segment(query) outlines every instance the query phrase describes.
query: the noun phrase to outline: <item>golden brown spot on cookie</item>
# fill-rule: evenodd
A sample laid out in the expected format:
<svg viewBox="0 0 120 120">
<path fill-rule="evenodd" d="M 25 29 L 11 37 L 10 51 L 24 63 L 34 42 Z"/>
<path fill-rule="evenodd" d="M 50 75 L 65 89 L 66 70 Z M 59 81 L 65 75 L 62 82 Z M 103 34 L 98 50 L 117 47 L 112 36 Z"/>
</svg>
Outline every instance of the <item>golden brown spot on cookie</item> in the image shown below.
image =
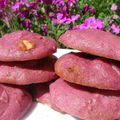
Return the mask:
<svg viewBox="0 0 120 120">
<path fill-rule="evenodd" d="M 71 67 L 70 65 L 67 69 L 67 71 L 71 73 L 78 74 L 79 72 L 79 70 L 77 66 L 73 65 Z"/>
<path fill-rule="evenodd" d="M 35 48 L 35 43 L 32 42 L 28 40 L 20 40 L 19 42 L 19 46 L 20 50 L 25 51 L 31 50 L 31 49 Z"/>
<path fill-rule="evenodd" d="M 68 74 L 67 75 L 69 74 L 70 78 L 69 76 L 70 79 L 67 81 L 73 82 L 78 84 L 83 82 L 81 81 L 85 79 L 83 77 L 85 76 L 82 75 L 82 71 L 75 65 L 71 65 L 73 66 L 69 66 L 67 69 Z M 68 77 L 66 76 L 64 78 L 66 81 Z"/>
<path fill-rule="evenodd" d="M 67 68 L 68 72 L 70 72 L 70 73 L 75 71 L 74 68 L 75 67 L 71 67 Z"/>
</svg>

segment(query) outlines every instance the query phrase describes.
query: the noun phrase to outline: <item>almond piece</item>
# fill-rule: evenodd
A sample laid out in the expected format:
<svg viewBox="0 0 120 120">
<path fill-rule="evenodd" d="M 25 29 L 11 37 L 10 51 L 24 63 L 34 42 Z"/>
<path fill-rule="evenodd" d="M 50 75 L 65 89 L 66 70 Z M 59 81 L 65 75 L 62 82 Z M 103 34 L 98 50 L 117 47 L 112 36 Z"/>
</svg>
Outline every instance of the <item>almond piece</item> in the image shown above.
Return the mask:
<svg viewBox="0 0 120 120">
<path fill-rule="evenodd" d="M 19 42 L 19 46 L 20 50 L 25 51 L 31 50 L 31 49 L 35 48 L 35 44 L 32 42 L 28 40 L 20 40 Z"/>
</svg>

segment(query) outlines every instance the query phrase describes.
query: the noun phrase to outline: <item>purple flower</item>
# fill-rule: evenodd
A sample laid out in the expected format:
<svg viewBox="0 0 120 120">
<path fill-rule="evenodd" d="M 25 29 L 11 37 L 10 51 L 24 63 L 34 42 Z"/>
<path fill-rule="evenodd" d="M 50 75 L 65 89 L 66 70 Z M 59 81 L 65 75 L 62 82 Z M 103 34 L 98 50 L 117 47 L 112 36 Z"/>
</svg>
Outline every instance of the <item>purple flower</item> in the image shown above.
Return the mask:
<svg viewBox="0 0 120 120">
<path fill-rule="evenodd" d="M 6 25 L 8 22 L 8 17 L 5 11 L 2 11 L 1 15 L 2 19 L 1 19 Z"/>
<path fill-rule="evenodd" d="M 66 19 L 66 24 L 69 24 L 74 21 L 78 19 L 80 16 L 81 15 L 78 14 L 71 16 L 71 18 Z"/>
<path fill-rule="evenodd" d="M 31 11 L 36 18 L 39 18 L 40 16 L 40 15 L 37 10 L 33 10 Z"/>
<path fill-rule="evenodd" d="M 24 5 L 28 7 L 29 7 L 29 4 L 25 1 L 27 0 L 19 0 L 21 1 L 17 1 L 11 6 L 11 10 L 14 12 L 15 12 L 19 9 L 21 9 L 25 6 Z"/>
<path fill-rule="evenodd" d="M 57 6 L 65 6 L 65 5 L 67 2 L 69 6 L 71 6 L 76 3 L 76 0 L 53 0 L 52 3 L 53 4 L 55 4 Z"/>
<path fill-rule="evenodd" d="M 112 18 L 109 22 L 109 25 L 112 25 L 114 21 Z"/>
<path fill-rule="evenodd" d="M 77 14 L 72 16 L 71 17 L 72 22 L 73 21 L 77 20 L 80 16 L 81 15 Z"/>
<path fill-rule="evenodd" d="M 9 21 L 7 16 L 4 16 L 3 20 L 5 24 L 7 24 L 8 26 Z"/>
<path fill-rule="evenodd" d="M 57 13 L 56 17 L 57 16 L 56 20 L 55 18 L 52 18 L 52 21 L 57 24 L 61 24 L 65 22 L 66 21 L 66 17 L 61 13 Z"/>
<path fill-rule="evenodd" d="M 90 7 L 89 10 L 90 14 L 94 14 L 95 10 L 94 7 Z"/>
<path fill-rule="evenodd" d="M 27 10 L 23 10 L 25 11 L 19 12 L 19 18 L 24 18 L 29 16 L 29 11 Z"/>
<path fill-rule="evenodd" d="M 117 10 L 118 6 L 116 4 L 112 4 L 111 9 L 111 10 L 115 11 L 113 10 Z"/>
<path fill-rule="evenodd" d="M 84 14 L 89 10 L 89 6 L 90 5 L 86 4 L 83 9 L 82 12 Z"/>
<path fill-rule="evenodd" d="M 0 9 L 3 9 L 6 5 L 6 0 L 0 0 Z"/>
<path fill-rule="evenodd" d="M 37 7 L 37 2 L 29 2 L 31 3 L 26 6 L 29 7 L 31 9 L 36 9 Z"/>
<path fill-rule="evenodd" d="M 116 34 L 120 34 L 120 26 L 118 26 L 114 24 L 112 24 L 111 27 L 112 32 Z"/>
<path fill-rule="evenodd" d="M 120 10 L 120 4 L 118 4 L 117 7 L 118 10 Z"/>
<path fill-rule="evenodd" d="M 47 32 L 47 28 L 46 24 L 42 24 L 42 28 L 41 26 L 42 31 L 44 34 L 45 36 Z"/>
<path fill-rule="evenodd" d="M 101 20 L 97 19 L 94 18 L 96 17 L 92 17 L 85 19 L 85 20 L 84 24 L 89 28 L 98 29 L 102 29 L 103 27 L 103 22 Z"/>
<path fill-rule="evenodd" d="M 40 3 L 48 5 L 52 4 L 52 0 L 40 0 Z"/>
<path fill-rule="evenodd" d="M 26 19 L 23 23 L 23 26 L 26 28 L 30 28 L 31 22 L 28 18 L 27 21 Z"/>
<path fill-rule="evenodd" d="M 86 25 L 84 24 L 79 24 L 81 25 L 77 25 L 73 27 L 73 30 L 84 29 L 86 29 Z"/>
<path fill-rule="evenodd" d="M 97 19 L 94 18 L 96 17 L 92 17 L 85 19 L 84 23 L 81 24 L 73 27 L 73 29 L 78 29 L 76 28 L 81 29 L 89 29 L 87 28 L 92 29 L 101 29 L 99 30 L 103 29 L 104 25 L 103 27 L 103 22 L 101 20 Z"/>
<path fill-rule="evenodd" d="M 53 19 L 55 14 L 52 12 L 49 13 L 49 18 L 52 19 Z"/>
<path fill-rule="evenodd" d="M 11 10 L 14 12 L 18 10 L 20 5 L 21 5 L 21 2 L 14 2 L 16 3 L 11 6 Z"/>
<path fill-rule="evenodd" d="M 52 3 L 53 4 L 55 4 L 57 6 L 64 6 L 65 5 L 65 1 L 63 0 L 53 0 Z"/>
<path fill-rule="evenodd" d="M 60 24 L 64 23 L 69 24 L 74 21 L 78 19 L 80 16 L 79 14 L 73 15 L 70 17 L 69 18 L 68 14 L 61 13 L 57 13 L 56 16 L 58 18 L 54 18 L 54 14 L 50 14 L 50 18 L 55 22 L 53 23 Z"/>
<path fill-rule="evenodd" d="M 68 5 L 73 6 L 71 5 L 76 4 L 76 0 L 66 0 L 67 3 L 68 1 Z"/>
<path fill-rule="evenodd" d="M 3 11 L 1 9 L 0 11 L 0 17 L 4 16 L 3 15 Z"/>
</svg>

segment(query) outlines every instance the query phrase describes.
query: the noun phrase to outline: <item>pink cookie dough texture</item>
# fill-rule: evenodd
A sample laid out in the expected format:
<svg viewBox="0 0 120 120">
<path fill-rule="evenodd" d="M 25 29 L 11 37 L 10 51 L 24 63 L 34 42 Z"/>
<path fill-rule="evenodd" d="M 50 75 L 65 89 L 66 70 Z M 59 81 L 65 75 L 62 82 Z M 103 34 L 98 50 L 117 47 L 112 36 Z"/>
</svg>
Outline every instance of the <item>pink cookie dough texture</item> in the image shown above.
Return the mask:
<svg viewBox="0 0 120 120">
<path fill-rule="evenodd" d="M 40 35 L 36 33 L 29 32 L 29 31 L 24 30 L 22 31 L 18 31 L 10 33 L 5 35 L 1 38 L 0 39 L 0 61 L 23 61 L 36 59 L 40 59 L 50 55 L 56 52 L 57 46 L 56 42 L 52 38 L 48 38 Z"/>
<path fill-rule="evenodd" d="M 98 56 L 99 56 L 112 59 L 120 61 L 120 37 L 116 36 L 111 33 L 102 31 L 101 30 L 89 29 L 84 29 L 82 30 L 69 30 L 64 33 L 59 39 L 59 42 L 63 43 L 65 46 L 73 48 L 83 52 Z"/>
<path fill-rule="evenodd" d="M 26 91 L 21 88 L 15 87 L 17 86 L 8 85 L 0 84 L 0 120 L 21 120 L 21 119 L 23 116 L 28 110 L 32 104 L 32 98 Z"/>
<path fill-rule="evenodd" d="M 120 91 L 118 91 L 102 90 L 91 88 L 89 88 L 74 84 L 67 82 L 66 82 L 60 78 L 50 85 L 50 90 L 51 100 L 55 105 L 57 107 L 61 110 L 71 115 L 84 120 L 120 120 Z"/>
<path fill-rule="evenodd" d="M 61 78 L 70 82 L 86 86 L 99 88 L 100 89 L 118 90 L 120 90 L 120 66 L 119 61 L 112 60 L 104 58 L 102 58 L 90 55 L 83 53 L 69 53 L 60 57 L 55 64 L 55 71 L 57 75 L 61 77 Z"/>
<path fill-rule="evenodd" d="M 53 79 L 57 78 L 57 76 L 54 71 L 54 65 L 57 59 L 56 57 L 52 55 L 52 56 L 47 57 L 42 59 L 30 61 L 13 62 L 0 62 L 0 81 L 1 83 L 5 83 L 21 85 L 26 85 L 30 84 L 35 83 L 47 82 Z"/>
</svg>

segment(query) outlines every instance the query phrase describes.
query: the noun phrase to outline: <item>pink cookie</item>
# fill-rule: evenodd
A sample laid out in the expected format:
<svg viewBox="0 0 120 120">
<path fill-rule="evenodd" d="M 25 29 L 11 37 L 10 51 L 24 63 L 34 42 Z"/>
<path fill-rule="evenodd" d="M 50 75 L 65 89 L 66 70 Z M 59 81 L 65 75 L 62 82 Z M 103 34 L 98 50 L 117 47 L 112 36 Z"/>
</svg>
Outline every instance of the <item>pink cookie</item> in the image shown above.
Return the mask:
<svg viewBox="0 0 120 120">
<path fill-rule="evenodd" d="M 52 39 L 50 39 L 46 37 L 44 37 L 36 33 L 33 33 L 25 30 L 23 31 L 18 31 L 4 35 L 1 39 L 0 37 L 0 61 L 23 61 L 36 59 L 40 59 L 50 55 L 55 52 L 56 52 L 57 47 L 56 42 Z"/>
<path fill-rule="evenodd" d="M 51 106 L 51 100 L 50 96 L 49 89 L 50 82 L 48 82 L 46 83 L 34 84 L 32 87 L 31 91 L 33 96 L 34 96 L 34 99 L 38 102 L 43 103 L 41 104 L 46 104 L 50 106 Z"/>
<path fill-rule="evenodd" d="M 100 90 L 92 88 L 83 87 L 79 85 L 78 85 L 63 81 L 62 79 L 59 79 L 50 85 L 50 90 L 51 100 L 58 108 L 67 113 L 71 115 L 79 118 L 85 120 L 120 120 L 120 91 L 114 91 Z"/>
<path fill-rule="evenodd" d="M 120 90 L 120 63 L 117 61 L 107 59 L 85 54 L 86 53 L 68 53 L 59 58 L 55 64 L 55 71 L 57 75 L 61 77 L 61 78 L 73 83 L 75 83 L 86 86 L 99 88 L 100 89 L 118 90 Z"/>
<path fill-rule="evenodd" d="M 57 59 L 55 56 L 49 56 L 49 57 L 38 60 L 29 61 L 13 62 L 0 62 L 0 82 L 2 83 L 17 84 L 22 85 L 36 83 L 47 82 L 53 79 L 57 78 L 57 76 L 54 71 L 54 65 Z"/>
<path fill-rule="evenodd" d="M 53 81 L 51 82 L 36 84 L 35 83 L 32 87 L 31 91 L 33 96 L 36 101 L 41 103 L 44 104 L 45 104 L 49 106 L 55 110 L 60 112 L 64 112 L 62 111 L 57 107 L 56 107 L 54 103 L 52 103 L 51 98 L 49 87 L 51 83 L 55 82 Z"/>
<path fill-rule="evenodd" d="M 26 92 L 22 89 L 18 88 L 14 86 L 0 84 L 0 120 L 20 120 L 30 107 L 32 103 L 32 97 Z"/>
<path fill-rule="evenodd" d="M 60 42 L 67 46 L 68 47 L 70 47 L 81 51 L 84 52 L 98 56 L 99 56 L 112 59 L 120 61 L 120 37 L 114 35 L 108 32 L 100 31 L 101 30 L 89 29 L 85 29 L 83 30 L 69 30 L 62 35 L 59 39 L 59 43 Z"/>
</svg>

